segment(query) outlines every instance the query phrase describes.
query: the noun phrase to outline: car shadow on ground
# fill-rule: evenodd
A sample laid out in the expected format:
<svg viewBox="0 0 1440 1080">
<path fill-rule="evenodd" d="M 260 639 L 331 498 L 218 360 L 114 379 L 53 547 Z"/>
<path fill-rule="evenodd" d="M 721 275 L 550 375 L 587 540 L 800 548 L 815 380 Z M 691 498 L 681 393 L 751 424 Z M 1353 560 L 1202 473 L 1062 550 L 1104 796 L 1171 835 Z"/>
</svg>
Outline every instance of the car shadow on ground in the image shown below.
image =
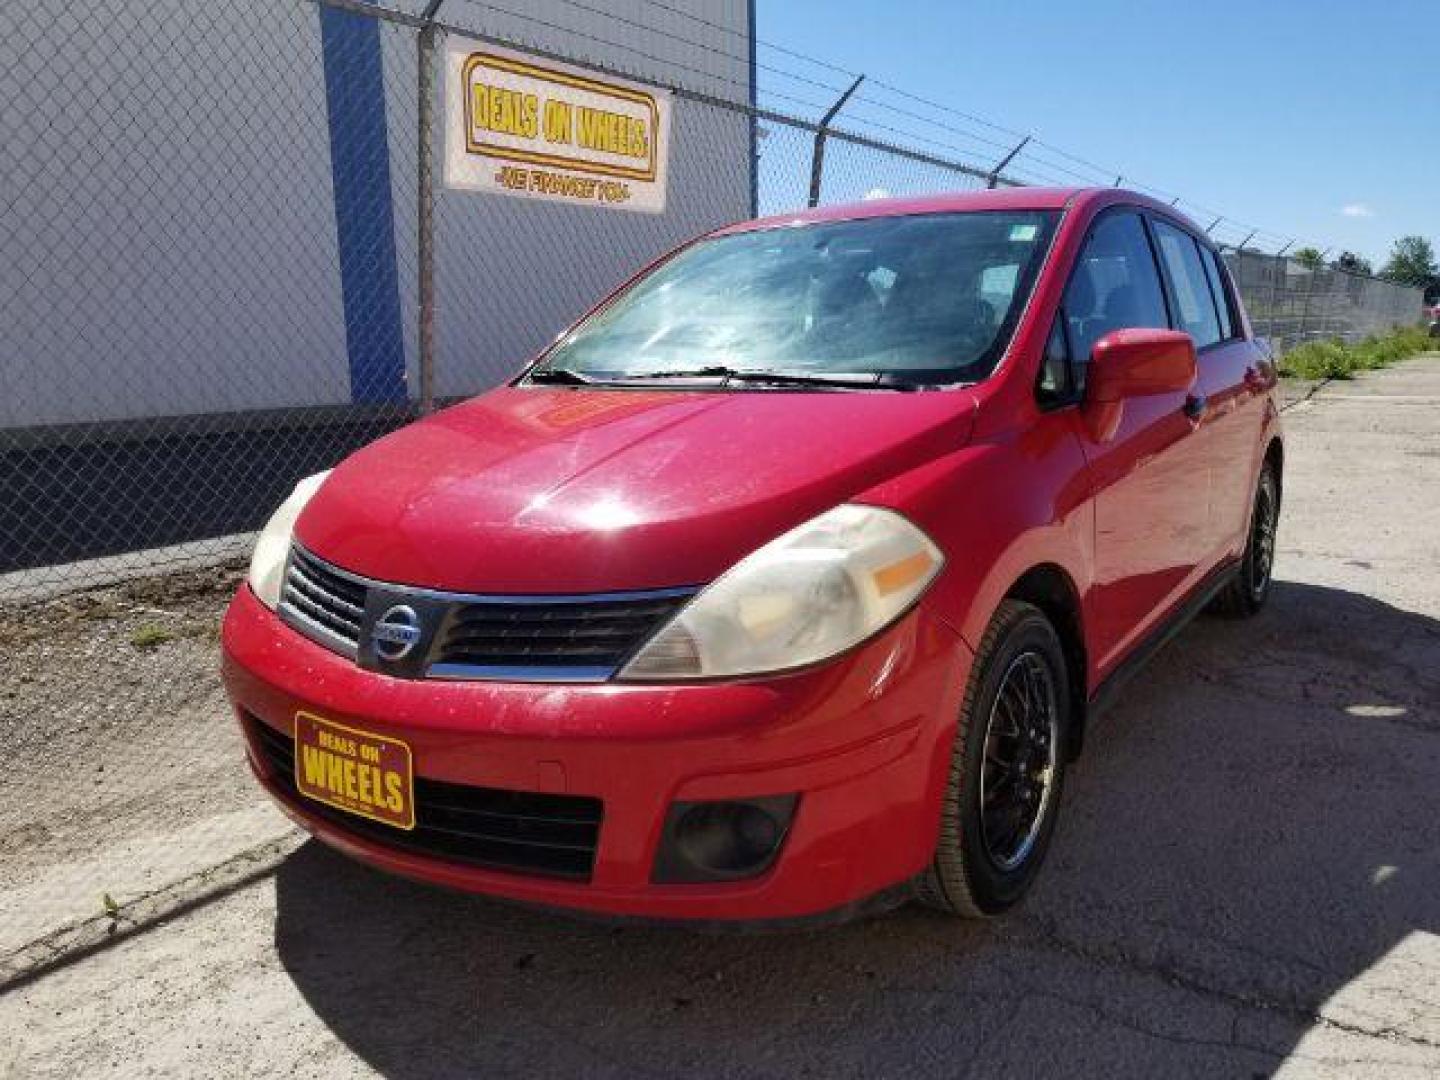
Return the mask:
<svg viewBox="0 0 1440 1080">
<path fill-rule="evenodd" d="M 366 1063 L 389 1077 L 694 1074 L 698 1075 L 1253 1075 L 1270 1073 L 1325 1013 L 1341 1031 L 1390 1029 L 1401 1047 L 1424 1012 L 1386 969 L 1415 931 L 1440 932 L 1440 709 L 1440 623 L 1350 591 L 1280 582 L 1265 614 L 1243 624 L 1206 617 L 1184 632 L 1127 690 L 1074 769 L 1055 846 L 1035 895 L 1012 917 L 983 925 L 953 922 L 914 907 L 834 929 L 755 935 L 702 935 L 678 930 L 596 925 L 391 879 L 309 842 L 279 868 L 276 942 L 280 960 L 314 1012 Z M 1371 1010 L 1364 988 L 1378 978 L 1387 996 Z"/>
</svg>

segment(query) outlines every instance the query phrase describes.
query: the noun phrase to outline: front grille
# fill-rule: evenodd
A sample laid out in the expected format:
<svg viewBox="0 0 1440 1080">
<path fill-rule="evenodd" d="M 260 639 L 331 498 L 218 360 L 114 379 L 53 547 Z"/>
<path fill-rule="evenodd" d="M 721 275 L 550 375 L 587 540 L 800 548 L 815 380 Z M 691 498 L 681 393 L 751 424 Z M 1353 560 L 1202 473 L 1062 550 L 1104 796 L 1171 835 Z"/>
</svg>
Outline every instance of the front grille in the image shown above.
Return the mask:
<svg viewBox="0 0 1440 1080">
<path fill-rule="evenodd" d="M 603 813 L 602 801 L 593 797 L 534 793 L 482 788 L 415 777 L 416 828 L 406 831 L 338 810 L 300 794 L 294 779 L 294 741 L 248 713 L 246 725 L 272 774 L 272 780 L 282 797 L 312 816 L 390 848 L 484 868 L 588 882 L 591 876 Z"/>
<path fill-rule="evenodd" d="M 685 595 L 632 599 L 580 600 L 565 602 L 473 603 L 458 605 L 436 650 L 433 662 L 445 671 L 553 668 L 580 671 L 592 669 L 611 674 L 682 605 Z"/>
<path fill-rule="evenodd" d="M 326 564 L 297 545 L 293 545 L 281 596 L 280 614 L 301 624 L 300 628 L 342 652 L 354 656 L 359 644 L 367 588 L 357 581 L 336 572 Z"/>
<path fill-rule="evenodd" d="M 279 610 L 280 617 L 303 634 L 367 667 L 401 678 L 588 682 L 607 680 L 696 593 L 694 588 L 554 596 L 473 595 L 410 587 L 368 579 L 333 566 L 294 543 L 287 569 Z M 401 605 L 419 622 L 420 640 L 408 655 L 387 659 L 371 640 L 373 624 Z"/>
</svg>

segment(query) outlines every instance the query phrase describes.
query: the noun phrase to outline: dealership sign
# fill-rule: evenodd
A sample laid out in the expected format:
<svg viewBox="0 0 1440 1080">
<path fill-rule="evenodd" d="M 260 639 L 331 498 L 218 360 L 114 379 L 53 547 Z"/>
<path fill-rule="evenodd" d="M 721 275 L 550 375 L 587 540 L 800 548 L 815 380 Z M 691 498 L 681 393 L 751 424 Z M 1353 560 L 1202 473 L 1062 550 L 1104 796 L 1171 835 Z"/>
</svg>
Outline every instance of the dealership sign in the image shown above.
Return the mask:
<svg viewBox="0 0 1440 1080">
<path fill-rule="evenodd" d="M 457 37 L 450 37 L 445 48 L 445 184 L 453 188 L 654 213 L 665 209 L 670 109 L 668 92 Z"/>
</svg>

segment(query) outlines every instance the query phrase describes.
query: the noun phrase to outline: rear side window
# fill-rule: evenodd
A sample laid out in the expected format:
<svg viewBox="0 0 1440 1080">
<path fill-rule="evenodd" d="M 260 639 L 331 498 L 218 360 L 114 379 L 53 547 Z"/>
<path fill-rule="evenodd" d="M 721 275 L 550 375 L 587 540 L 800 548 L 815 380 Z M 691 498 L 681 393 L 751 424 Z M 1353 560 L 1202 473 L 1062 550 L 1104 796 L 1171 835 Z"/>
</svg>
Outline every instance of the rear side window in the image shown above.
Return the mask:
<svg viewBox="0 0 1440 1080">
<path fill-rule="evenodd" d="M 1222 341 L 1236 337 L 1236 333 L 1222 266 L 1216 253 L 1208 248 L 1201 247 L 1201 252 L 1206 272 L 1215 302 L 1219 319 Z"/>
<path fill-rule="evenodd" d="M 1162 289 L 1143 222 L 1135 212 L 1124 211 L 1105 214 L 1094 227 L 1076 263 L 1062 303 L 1073 360 L 1080 365 L 1088 364 L 1093 344 L 1106 333 L 1121 328 L 1167 328 L 1169 324 Z M 1083 372 L 1076 382 L 1083 385 Z"/>
<path fill-rule="evenodd" d="M 1160 255 L 1170 279 L 1177 307 L 1176 328 L 1190 333 L 1198 349 L 1218 342 L 1222 337 L 1215 303 L 1211 293 L 1211 288 L 1196 242 L 1187 233 L 1156 219 L 1154 229 Z"/>
</svg>

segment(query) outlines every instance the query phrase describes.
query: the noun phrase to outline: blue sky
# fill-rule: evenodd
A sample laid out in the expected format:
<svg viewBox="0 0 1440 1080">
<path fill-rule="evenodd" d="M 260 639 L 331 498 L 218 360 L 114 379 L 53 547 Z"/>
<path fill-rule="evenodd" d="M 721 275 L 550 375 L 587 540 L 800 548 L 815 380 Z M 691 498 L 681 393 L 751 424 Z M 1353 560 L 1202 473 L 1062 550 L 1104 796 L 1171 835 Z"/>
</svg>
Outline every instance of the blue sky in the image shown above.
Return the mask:
<svg viewBox="0 0 1440 1080">
<path fill-rule="evenodd" d="M 758 39 L 795 49 L 1008 128 L 1034 133 L 1055 147 L 1274 234 L 1357 251 L 1380 262 L 1398 235 L 1421 232 L 1440 246 L 1440 3 L 1435 0 L 1216 0 L 1139 3 L 1110 0 L 1031 3 L 844 0 L 757 0 Z M 831 84 L 845 77 L 760 46 L 759 63 Z M 760 83 L 811 101 L 825 98 L 823 89 L 761 71 Z M 937 129 L 858 101 L 857 114 L 945 138 Z M 875 87 L 869 95 L 917 112 L 934 111 Z M 950 118 L 976 133 L 1003 140 L 997 132 Z"/>
</svg>

